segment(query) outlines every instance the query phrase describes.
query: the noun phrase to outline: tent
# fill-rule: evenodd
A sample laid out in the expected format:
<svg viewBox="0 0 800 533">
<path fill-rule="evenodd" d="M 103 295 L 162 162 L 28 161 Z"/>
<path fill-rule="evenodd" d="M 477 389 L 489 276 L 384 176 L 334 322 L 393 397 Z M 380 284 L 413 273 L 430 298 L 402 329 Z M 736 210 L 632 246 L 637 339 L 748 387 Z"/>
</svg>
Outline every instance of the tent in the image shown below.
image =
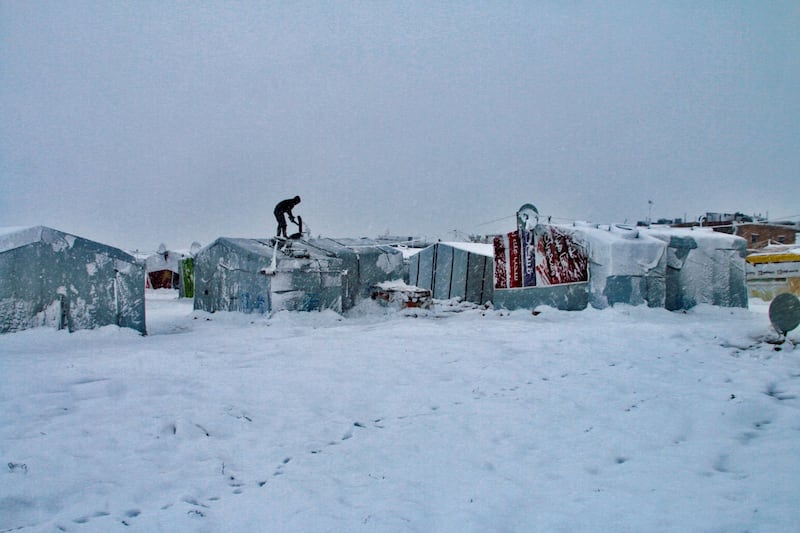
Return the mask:
<svg viewBox="0 0 800 533">
<path fill-rule="evenodd" d="M 596 308 L 603 308 L 620 303 L 635 305 L 646 304 L 650 307 L 665 307 L 666 250 L 667 246 L 665 242 L 643 233 L 637 228 L 621 225 L 610 225 L 602 226 L 583 223 L 575 223 L 574 230 L 588 246 L 589 266 L 589 303 Z"/>
<path fill-rule="evenodd" d="M 536 223 L 519 223 L 519 230 L 495 237 L 495 291 L 494 302 L 498 307 L 532 309 L 540 305 L 548 305 L 564 310 L 581 310 L 589 304 L 601 308 L 618 303 L 664 307 L 669 310 L 684 310 L 701 303 L 732 307 L 747 307 L 744 260 L 746 244 L 744 239 L 704 228 L 690 229 L 676 229 L 668 227 L 634 228 L 620 225 L 598 226 L 582 223 L 563 225 L 540 224 Z"/>
<path fill-rule="evenodd" d="M 187 258 L 191 258 L 190 254 L 172 250 L 168 250 L 164 244 L 161 244 L 156 252 L 146 257 L 145 262 L 147 277 L 146 283 L 149 288 L 156 289 L 179 289 L 181 285 L 181 279 L 182 261 Z"/>
<path fill-rule="evenodd" d="M 339 312 L 352 308 L 359 300 L 370 297 L 370 288 L 379 282 L 403 278 L 403 261 L 401 251 L 364 239 L 300 239 L 283 242 L 271 240 L 222 237 L 199 251 L 194 261 L 195 279 L 194 308 L 206 311 L 232 311 L 266 313 L 281 310 L 307 311 L 329 309 Z"/>
<path fill-rule="evenodd" d="M 72 331 L 110 325 L 132 328 L 146 334 L 143 267 L 133 256 L 119 249 L 43 226 L 34 227 L 0 228 L 0 333 L 12 332 L 39 326 L 48 326 Z"/>
<path fill-rule="evenodd" d="M 708 304 L 726 307 L 747 307 L 748 303 L 745 270 L 746 242 L 743 238 L 714 231 L 710 228 L 688 228 L 652 227 L 640 231 L 667 243 L 667 263 L 665 283 L 665 307 L 669 310 L 679 310 L 688 309 L 698 304 Z"/>
<path fill-rule="evenodd" d="M 492 300 L 494 289 L 494 276 L 493 247 L 489 244 L 454 242 L 440 242 L 426 248 L 409 258 L 408 271 L 409 285 L 431 290 L 433 298 L 440 299 L 459 298 L 463 300 L 479 304 L 483 304 Z"/>
</svg>

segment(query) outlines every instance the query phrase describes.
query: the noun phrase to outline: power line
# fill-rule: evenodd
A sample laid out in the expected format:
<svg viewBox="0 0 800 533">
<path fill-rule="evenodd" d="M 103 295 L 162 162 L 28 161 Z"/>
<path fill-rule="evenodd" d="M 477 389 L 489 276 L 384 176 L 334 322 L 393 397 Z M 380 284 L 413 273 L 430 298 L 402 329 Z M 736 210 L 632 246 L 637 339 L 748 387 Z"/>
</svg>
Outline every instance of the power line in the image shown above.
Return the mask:
<svg viewBox="0 0 800 533">
<path fill-rule="evenodd" d="M 517 215 L 508 215 L 510 216 L 506 216 L 492 220 L 478 224 L 474 226 L 475 228 L 480 227 L 498 222 L 509 219 L 515 219 Z"/>
</svg>

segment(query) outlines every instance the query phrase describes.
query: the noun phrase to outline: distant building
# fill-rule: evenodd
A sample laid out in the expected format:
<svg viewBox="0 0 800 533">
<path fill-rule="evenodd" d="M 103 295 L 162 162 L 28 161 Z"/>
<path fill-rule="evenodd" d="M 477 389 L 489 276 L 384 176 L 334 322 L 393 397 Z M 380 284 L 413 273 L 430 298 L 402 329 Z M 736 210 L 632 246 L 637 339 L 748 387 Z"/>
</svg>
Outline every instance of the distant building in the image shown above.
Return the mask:
<svg viewBox="0 0 800 533">
<path fill-rule="evenodd" d="M 747 247 L 751 250 L 762 249 L 771 244 L 781 244 L 792 245 L 796 243 L 796 236 L 797 228 L 791 225 L 787 225 L 767 223 L 747 223 L 745 224 L 737 224 L 728 228 L 715 229 L 719 231 L 743 237 L 747 242 Z"/>
<path fill-rule="evenodd" d="M 739 212 L 733 213 L 724 213 L 708 212 L 696 222 L 683 222 L 679 219 L 659 219 L 656 224 L 677 227 L 711 227 L 715 231 L 745 238 L 748 250 L 760 250 L 771 244 L 779 244 L 792 245 L 797 243 L 796 235 L 800 228 L 795 224 L 787 222 L 769 222 L 764 218 L 756 216 L 750 216 Z M 639 226 L 648 226 L 647 222 L 638 222 Z"/>
</svg>

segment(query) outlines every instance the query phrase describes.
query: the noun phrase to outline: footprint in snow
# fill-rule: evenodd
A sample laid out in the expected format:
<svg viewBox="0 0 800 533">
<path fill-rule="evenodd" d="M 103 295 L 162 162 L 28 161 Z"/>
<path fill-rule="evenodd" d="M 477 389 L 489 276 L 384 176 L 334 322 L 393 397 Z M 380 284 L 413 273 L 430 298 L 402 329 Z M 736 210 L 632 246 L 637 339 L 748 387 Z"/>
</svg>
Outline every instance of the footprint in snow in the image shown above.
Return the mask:
<svg viewBox="0 0 800 533">
<path fill-rule="evenodd" d="M 138 509 L 130 509 L 124 512 L 125 519 L 124 517 L 121 521 L 121 523 L 126 526 L 130 526 L 132 522 L 132 519 L 138 517 L 142 512 Z"/>
<path fill-rule="evenodd" d="M 278 476 L 284 474 L 283 470 L 284 466 L 288 464 L 292 459 L 291 457 L 287 457 L 283 459 L 282 463 L 278 466 L 273 474 L 273 476 Z M 264 484 L 260 484 L 261 487 Z"/>
<path fill-rule="evenodd" d="M 110 516 L 110 513 L 103 511 L 98 511 L 90 515 L 81 516 L 72 520 L 73 523 L 82 525 L 89 523 L 93 519 L 101 518 L 105 517 Z M 59 526 L 59 529 L 66 530 L 63 526 Z"/>
</svg>

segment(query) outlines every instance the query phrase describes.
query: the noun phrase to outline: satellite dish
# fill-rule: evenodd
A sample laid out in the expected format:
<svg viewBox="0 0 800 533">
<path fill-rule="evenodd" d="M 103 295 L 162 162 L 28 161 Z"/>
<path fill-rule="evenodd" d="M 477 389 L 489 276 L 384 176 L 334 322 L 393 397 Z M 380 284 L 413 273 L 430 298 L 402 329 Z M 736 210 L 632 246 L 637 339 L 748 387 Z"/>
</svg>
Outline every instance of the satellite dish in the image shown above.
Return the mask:
<svg viewBox="0 0 800 533">
<path fill-rule="evenodd" d="M 538 223 L 539 215 L 537 208 L 531 204 L 525 204 L 520 207 L 517 213 L 517 218 L 518 228 L 523 229 L 533 229 L 536 225 Z"/>
<path fill-rule="evenodd" d="M 782 335 L 784 335 L 796 328 L 800 323 L 800 301 L 797 297 L 790 293 L 782 293 L 775 297 L 769 308 L 769 318 L 774 328 Z"/>
</svg>

